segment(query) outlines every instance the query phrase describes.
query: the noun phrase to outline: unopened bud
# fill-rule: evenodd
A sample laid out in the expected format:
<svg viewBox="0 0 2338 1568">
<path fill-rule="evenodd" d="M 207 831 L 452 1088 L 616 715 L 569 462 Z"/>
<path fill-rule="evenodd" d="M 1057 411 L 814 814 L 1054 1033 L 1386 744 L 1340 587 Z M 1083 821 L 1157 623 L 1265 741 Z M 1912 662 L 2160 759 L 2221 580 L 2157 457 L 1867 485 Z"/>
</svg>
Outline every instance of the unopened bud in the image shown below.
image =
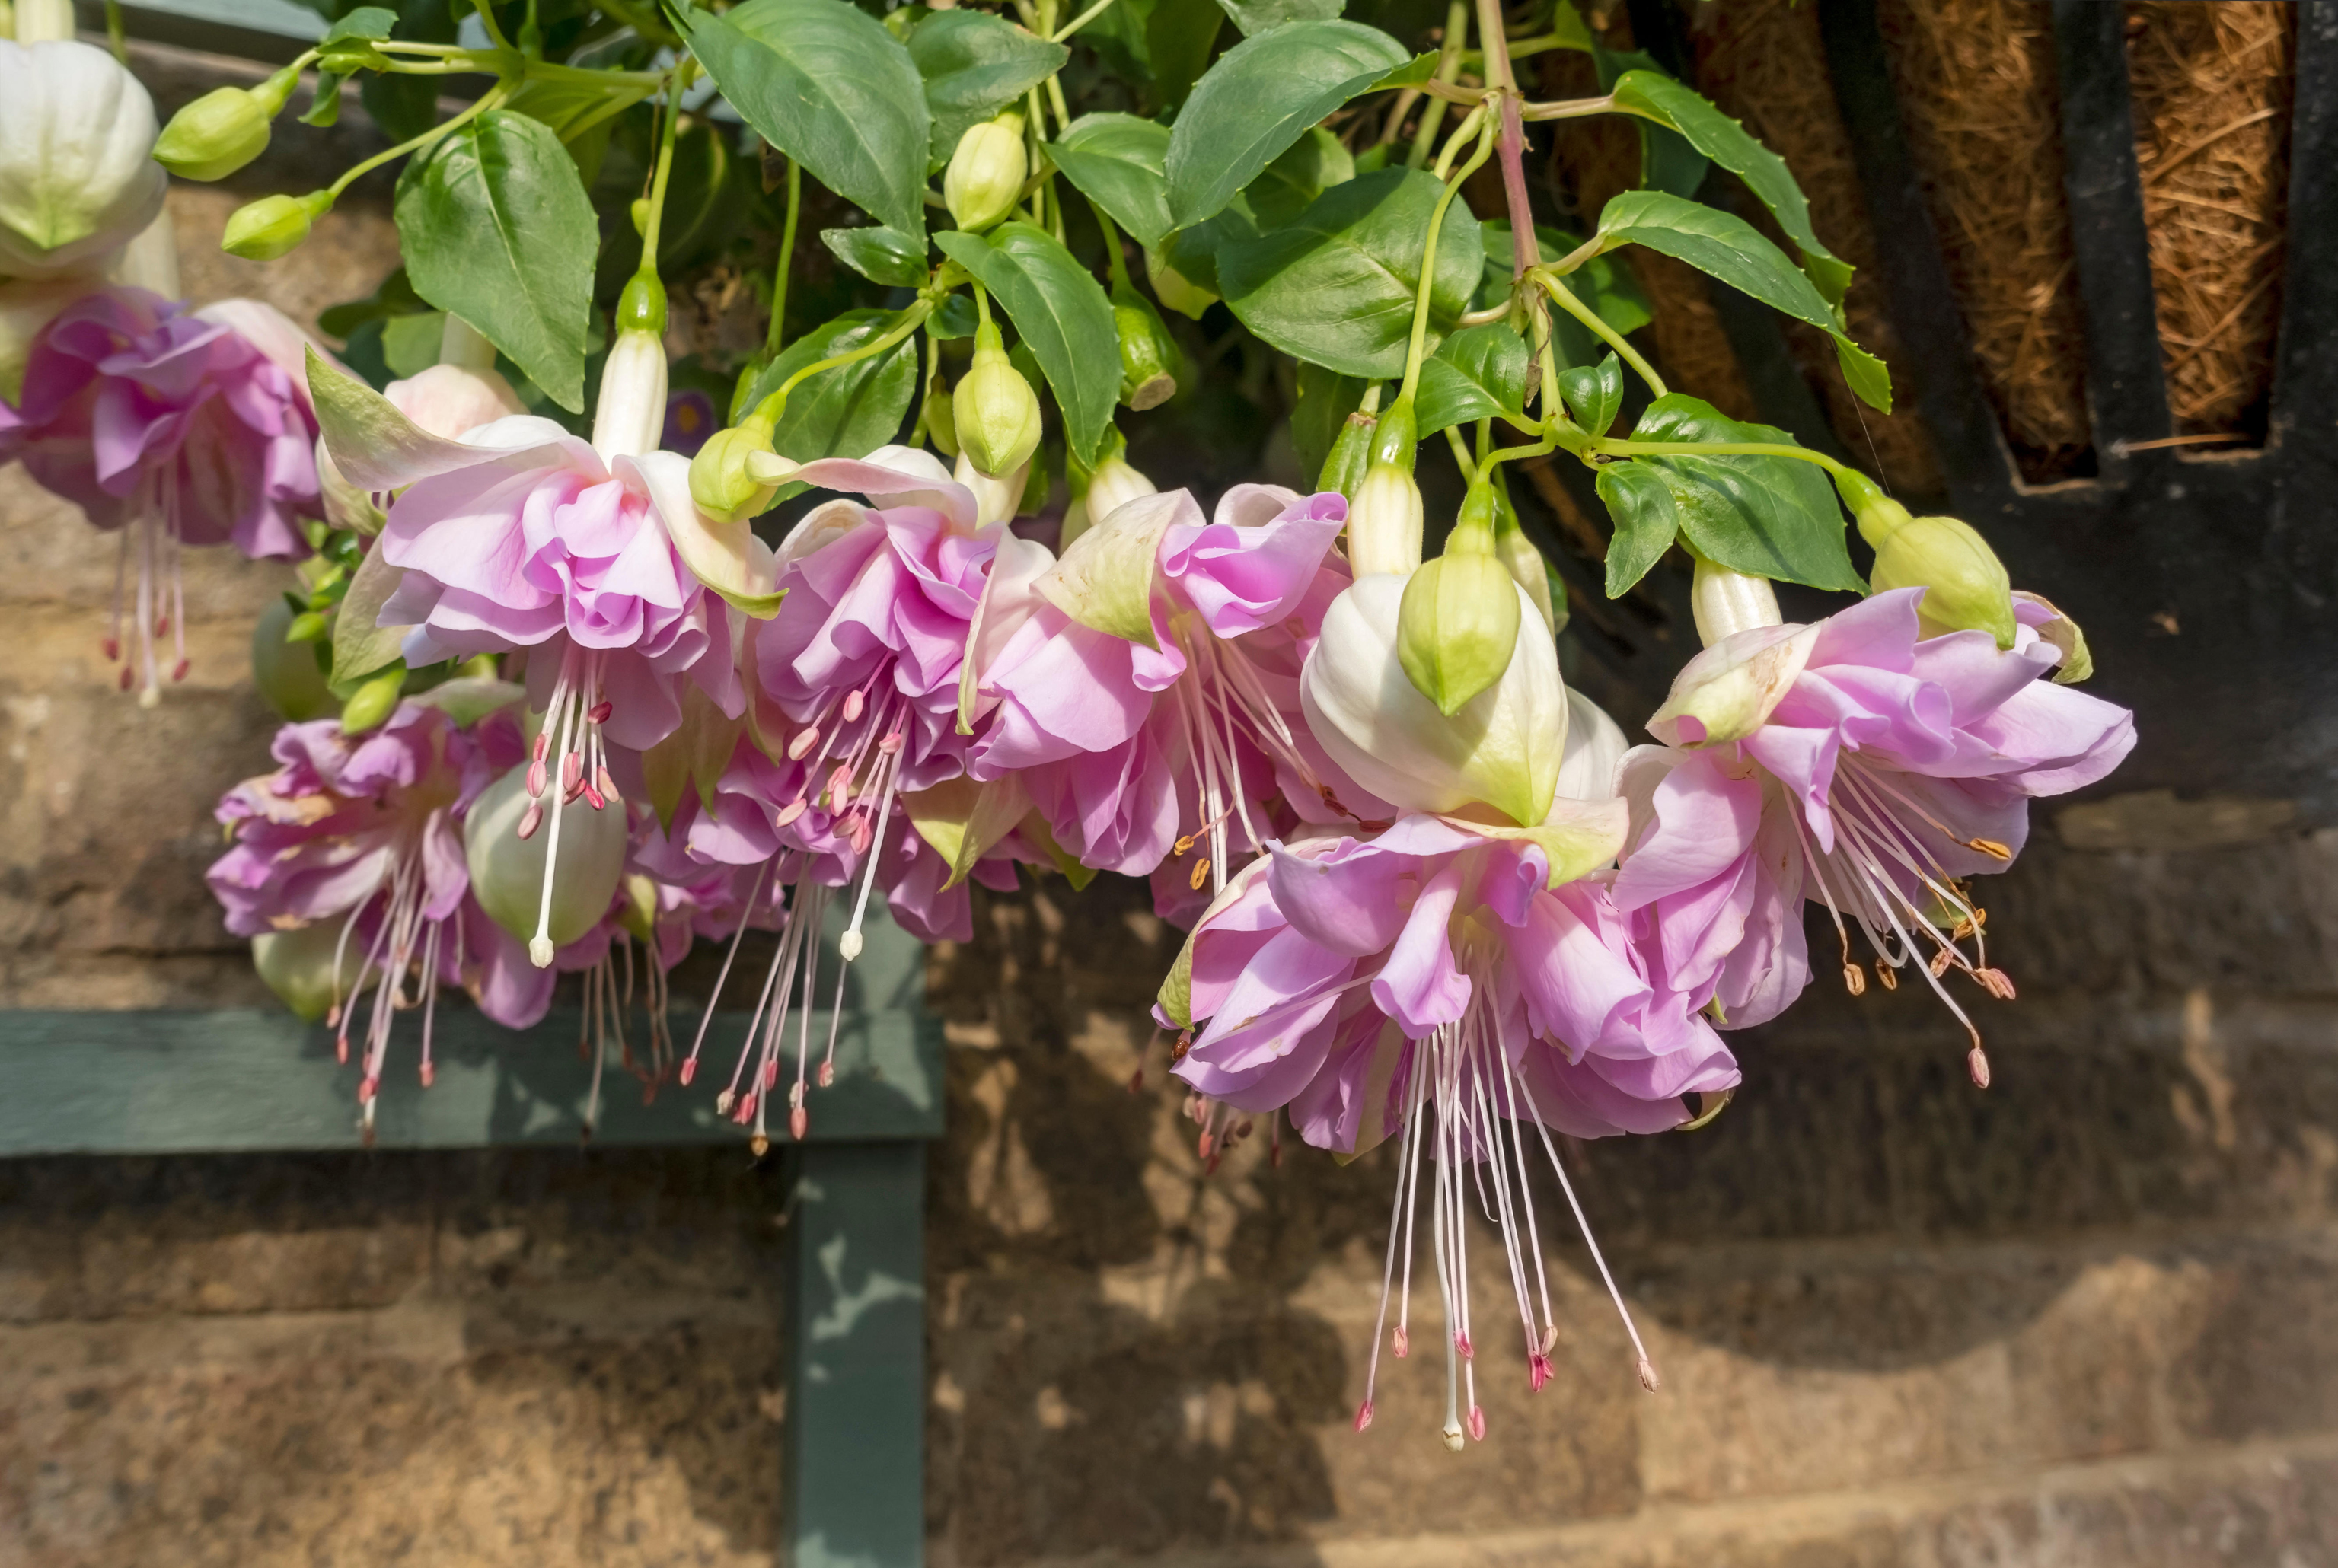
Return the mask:
<svg viewBox="0 0 2338 1568">
<path fill-rule="evenodd" d="M 221 247 L 223 251 L 249 260 L 272 260 L 290 252 L 308 239 L 313 221 L 332 209 L 333 198 L 328 191 L 319 191 L 303 197 L 270 195 L 245 205 L 229 217 Z"/>
<path fill-rule="evenodd" d="M 1555 593 L 1552 576 L 1541 554 L 1525 532 L 1506 493 L 1498 482 L 1494 487 L 1497 512 L 1495 552 L 1540 616 L 1546 632 L 1555 636 L 1567 624 L 1567 614 L 1563 597 Z"/>
<path fill-rule="evenodd" d="M 401 698 L 406 671 L 402 662 L 366 681 L 345 702 L 341 715 L 341 728 L 345 736 L 355 736 L 374 730 L 388 717 Z"/>
<path fill-rule="evenodd" d="M 1123 376 L 1119 400 L 1135 412 L 1150 409 L 1174 396 L 1177 388 L 1176 372 L 1181 358 L 1177 346 L 1154 306 L 1131 286 L 1122 282 L 1113 289 L 1112 303 L 1119 340 Z"/>
<path fill-rule="evenodd" d="M 1403 590 L 1397 636 L 1398 659 L 1415 688 L 1448 717 L 1501 678 L 1511 662 L 1522 620 L 1520 594 L 1508 567 L 1495 552 L 1494 500 L 1490 485 L 1481 481 L 1473 485 L 1442 555 L 1413 571 Z"/>
<path fill-rule="evenodd" d="M 770 433 L 752 421 L 725 429 L 710 437 L 690 462 L 690 485 L 693 499 L 711 518 L 728 523 L 757 515 L 769 505 L 777 485 L 760 484 L 748 470 L 751 456 L 771 452 Z"/>
<path fill-rule="evenodd" d="M 1158 251 L 1147 250 L 1144 257 L 1148 279 L 1162 304 L 1193 319 L 1198 319 L 1219 297 L 1192 281 L 1174 270 Z"/>
<path fill-rule="evenodd" d="M 968 455 L 962 449 L 955 462 L 954 479 L 968 489 L 976 501 L 977 526 L 984 526 L 1017 516 L 1031 472 L 1028 462 L 1004 475 L 993 476 L 978 472 Z"/>
<path fill-rule="evenodd" d="M 341 920 L 318 920 L 292 930 L 270 932 L 251 939 L 252 958 L 257 974 L 295 1015 L 310 1024 L 325 1020 L 337 1001 L 347 1007 L 363 988 L 359 979 L 367 967 L 359 944 L 343 942 Z M 335 971 L 337 954 L 339 970 L 337 985 Z"/>
<path fill-rule="evenodd" d="M 102 270 L 108 258 L 148 228 L 161 210 L 169 177 L 149 156 L 155 132 L 152 103 L 143 86 L 104 50 L 72 40 L 72 6 L 63 5 L 41 26 L 18 33 L 19 44 L 0 48 L 0 274 L 17 282 Z M 13 357 L 0 345 L 0 363 Z"/>
<path fill-rule="evenodd" d="M 978 329 L 973 364 L 953 394 L 954 424 L 960 447 L 978 472 L 1002 477 L 1022 466 L 1036 447 L 1041 435 L 1041 416 L 1037 398 L 1027 381 L 1009 362 L 995 326 Z"/>
<path fill-rule="evenodd" d="M 1863 475 L 1846 471 L 1836 477 L 1837 489 L 1852 510 L 1862 534 L 1876 554 L 1870 583 L 1874 593 L 1917 586 L 1927 590 L 1919 603 L 1920 628 L 1926 636 L 1936 636 L 1960 630 L 1988 631 L 2002 650 L 2013 647 L 2016 626 L 2009 575 L 2001 562 L 1977 531 L 1960 520 L 1945 516 L 1915 517 Z"/>
<path fill-rule="evenodd" d="M 968 128 L 960 138 L 944 177 L 944 201 L 959 229 L 974 233 L 993 226 L 1006 218 L 1012 210 L 1028 173 L 1021 115 L 1010 112 Z"/>
<path fill-rule="evenodd" d="M 1086 495 L 1090 519 L 1099 522 L 1130 501 L 1157 493 L 1157 487 L 1148 477 L 1127 462 L 1119 448 L 1106 456 L 1091 473 Z"/>
<path fill-rule="evenodd" d="M 152 157 L 172 173 L 197 181 L 217 181 L 245 167 L 270 145 L 271 120 L 284 104 L 298 74 L 289 68 L 275 74 L 256 89 L 222 86 L 188 103 L 172 117 L 153 145 Z"/>
<path fill-rule="evenodd" d="M 1359 409 L 1346 417 L 1326 456 L 1315 486 L 1318 491 L 1336 491 L 1352 503 L 1357 497 L 1367 472 L 1377 426 L 1377 413 Z"/>
<path fill-rule="evenodd" d="M 1424 516 L 1423 499 L 1410 474 L 1396 465 L 1375 463 L 1369 467 L 1351 505 L 1348 522 L 1349 558 L 1354 573 L 1359 576 L 1372 573 L 1409 573 L 1421 563 Z"/>
</svg>

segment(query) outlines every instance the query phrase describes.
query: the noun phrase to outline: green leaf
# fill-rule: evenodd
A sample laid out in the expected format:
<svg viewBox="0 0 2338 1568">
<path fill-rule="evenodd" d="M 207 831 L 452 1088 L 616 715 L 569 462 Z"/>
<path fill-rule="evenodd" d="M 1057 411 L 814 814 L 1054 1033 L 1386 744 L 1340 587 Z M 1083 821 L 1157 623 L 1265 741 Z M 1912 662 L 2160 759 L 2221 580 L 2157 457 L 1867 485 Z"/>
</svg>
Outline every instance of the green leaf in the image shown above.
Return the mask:
<svg viewBox="0 0 2338 1568">
<path fill-rule="evenodd" d="M 1679 530 L 1679 514 L 1671 491 L 1661 475 L 1645 462 L 1630 461 L 1606 465 L 1600 469 L 1595 486 L 1615 525 L 1606 558 L 1606 593 L 1608 598 L 1620 597 L 1645 575 L 1672 544 Z"/>
<path fill-rule="evenodd" d="M 1094 113 L 1074 121 L 1056 142 L 1046 147 L 1047 155 L 1077 190 L 1102 207 L 1114 221 L 1147 249 L 1157 246 L 1172 227 L 1163 166 L 1172 136 L 1167 127 L 1135 116 L 1118 113 Z"/>
<path fill-rule="evenodd" d="M 1709 161 L 1685 138 L 1666 126 L 1637 119 L 1636 125 L 1642 149 L 1640 185 L 1687 199 L 1695 196 L 1709 172 Z M 1612 90 L 1623 76 L 1636 71 L 1657 76 L 1665 74 L 1652 56 L 1642 51 L 1617 52 L 1607 50 L 1594 38 L 1589 44 L 1596 77 L 1603 89 Z"/>
<path fill-rule="evenodd" d="M 1381 76 L 1374 84 L 1375 89 L 1389 89 L 1421 86 L 1432 79 L 1441 57 L 1441 51 L 1431 50 L 1414 56 L 1410 61 Z"/>
<path fill-rule="evenodd" d="M 1118 338 L 1109 299 L 1095 279 L 1049 233 L 1027 223 L 1009 222 L 980 237 L 950 230 L 936 237 L 944 252 L 975 276 L 1005 309 L 1022 340 L 1036 357 L 1064 415 L 1071 452 L 1083 463 L 1093 464 L 1118 397 L 1121 375 Z"/>
<path fill-rule="evenodd" d="M 1803 268 L 1828 302 L 1839 304 L 1854 270 L 1820 243 L 1811 224 L 1808 202 L 1784 162 L 1697 93 L 1662 73 L 1635 69 L 1623 74 L 1612 88 L 1616 103 L 1675 129 L 1714 162 L 1739 175 L 1803 254 Z"/>
<path fill-rule="evenodd" d="M 1623 385 L 1621 368 L 1617 357 L 1611 351 L 1596 368 L 1579 367 L 1561 371 L 1558 379 L 1561 394 L 1578 425 L 1594 436 L 1606 436 L 1620 409 Z"/>
<path fill-rule="evenodd" d="M 1410 61 L 1412 56 L 1383 31 L 1346 21 L 1297 21 L 1250 37 L 1223 55 L 1196 84 L 1178 119 L 1164 163 L 1171 211 L 1179 227 L 1199 223 L 1221 211 L 1280 154 L 1335 110 Z"/>
<path fill-rule="evenodd" d="M 841 0 L 749 0 L 722 15 L 690 7 L 677 14 L 693 50 L 741 116 L 776 148 L 802 165 L 821 183 L 904 234 L 922 236 L 930 122 L 923 81 L 909 52 L 879 21 Z"/>
<path fill-rule="evenodd" d="M 964 132 L 974 124 L 987 120 L 1059 69 L 1069 59 L 1070 51 L 995 15 L 968 8 L 928 12 L 909 36 L 908 50 L 924 83 L 925 99 L 932 119 L 929 145 L 929 168 L 938 169 L 946 164 Z"/>
<path fill-rule="evenodd" d="M 390 37 L 398 21 L 396 12 L 380 6 L 362 6 L 349 12 L 330 26 L 319 41 L 319 46 L 351 39 L 380 41 Z"/>
<path fill-rule="evenodd" d="M 1601 213 L 1600 231 L 1612 244 L 1635 241 L 1681 260 L 1778 310 L 1827 332 L 1836 341 L 1847 380 L 1862 400 L 1888 414 L 1891 405 L 1888 372 L 1840 328 L 1836 309 L 1804 273 L 1795 268 L 1783 252 L 1744 220 L 1731 214 L 1657 191 L 1635 191 L 1612 198 Z"/>
<path fill-rule="evenodd" d="M 1338 17 L 1344 8 L 1345 0 L 1217 0 L 1223 9 L 1246 38 L 1292 21 L 1326 21 Z"/>
<path fill-rule="evenodd" d="M 951 293 L 945 298 L 927 319 L 924 329 L 934 340 L 946 341 L 971 338 L 978 327 L 978 315 L 969 296 L 962 293 Z"/>
<path fill-rule="evenodd" d="M 329 128 L 338 123 L 345 76 L 319 68 L 310 107 L 299 117 L 300 122 L 319 128 Z"/>
<path fill-rule="evenodd" d="M 443 138 L 429 157 L 410 162 L 399 179 L 394 212 L 409 278 L 415 291 L 434 306 L 458 315 L 495 345 L 562 407 L 581 413 L 592 274 L 599 237 L 597 221 L 573 161 L 550 128 L 525 115 L 492 109 Z"/>
<path fill-rule="evenodd" d="M 914 334 L 889 350 L 816 374 L 794 387 L 773 434 L 774 451 L 801 464 L 829 456 L 858 458 L 896 438 L 916 388 L 919 364 Z M 894 312 L 876 309 L 851 310 L 799 337 L 757 375 L 744 405 L 752 407 L 803 368 L 864 345 L 882 336 L 894 321 Z"/>
<path fill-rule="evenodd" d="M 1411 323 L 1423 240 L 1442 185 L 1424 171 L 1390 170 L 1364 175 L 1327 191 L 1291 226 L 1223 246 L 1218 259 L 1219 291 L 1246 327 L 1277 348 L 1347 375 L 1385 378 L 1401 374 Z M 1431 342 L 1465 310 L 1481 273 L 1483 253 L 1478 224 L 1459 199 L 1447 212 L 1438 253 L 1430 316 Z"/>
<path fill-rule="evenodd" d="M 1291 414 L 1292 438 L 1303 473 L 1311 475 L 1319 473 L 1343 423 L 1361 403 L 1366 384 L 1359 378 L 1346 377 L 1303 361 L 1297 368 L 1297 402 Z"/>
<path fill-rule="evenodd" d="M 820 240 L 839 260 L 869 280 L 888 286 L 915 288 L 923 285 L 929 275 L 924 241 L 887 227 L 876 226 L 859 228 L 837 228 L 821 230 Z"/>
<path fill-rule="evenodd" d="M 1231 205 L 1202 224 L 1176 230 L 1166 238 L 1161 248 L 1162 256 L 1176 272 L 1210 293 L 1222 295 L 1224 291 L 1219 270 L 1220 256 L 1230 247 L 1258 239 L 1258 229 L 1250 213 L 1246 200 L 1238 196 Z"/>
<path fill-rule="evenodd" d="M 1864 591 L 1844 547 L 1845 521 L 1825 472 L 1815 464 L 1776 456 L 1661 456 L 1634 460 L 1661 478 L 1677 511 L 1680 531 L 1700 554 L 1722 565 L 1764 577 L 1830 590 Z M 1793 436 L 1773 426 L 1732 421 L 1699 399 L 1675 393 L 1652 403 L 1633 433 L 1633 440 L 1674 443 L 1756 443 L 1795 446 Z"/>
<path fill-rule="evenodd" d="M 1355 178 L 1355 160 L 1336 137 L 1321 126 L 1313 127 L 1270 165 L 1243 193 L 1258 224 L 1264 229 L 1280 228 L 1299 216 L 1323 191 Z"/>
<path fill-rule="evenodd" d="M 1157 110 L 1175 110 L 1183 104 L 1209 63 L 1226 16 L 1215 0 L 1159 0 L 1140 27 L 1154 89 L 1151 105 Z M 1130 0 L 1122 0 L 1105 18 L 1131 9 Z"/>
<path fill-rule="evenodd" d="M 1419 434 L 1423 439 L 1450 426 L 1505 414 L 1523 419 L 1530 357 L 1525 339 L 1505 323 L 1492 323 L 1461 329 L 1449 336 L 1424 363 L 1416 395 L 1415 412 Z"/>
</svg>

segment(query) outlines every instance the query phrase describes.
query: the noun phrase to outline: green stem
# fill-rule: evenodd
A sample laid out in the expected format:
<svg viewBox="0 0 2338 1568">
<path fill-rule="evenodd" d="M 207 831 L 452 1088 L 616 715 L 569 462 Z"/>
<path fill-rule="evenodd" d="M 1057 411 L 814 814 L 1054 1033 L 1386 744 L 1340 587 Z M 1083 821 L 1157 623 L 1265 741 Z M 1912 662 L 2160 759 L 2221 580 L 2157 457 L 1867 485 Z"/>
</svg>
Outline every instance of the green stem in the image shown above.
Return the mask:
<svg viewBox="0 0 2338 1568">
<path fill-rule="evenodd" d="M 649 200 L 649 214 L 642 233 L 643 250 L 640 271 L 654 275 L 657 268 L 658 243 L 677 134 L 682 96 L 695 71 L 695 60 L 686 55 L 676 66 L 668 91 L 660 145 Z"/>
<path fill-rule="evenodd" d="M 123 18 L 120 0 L 105 0 L 103 10 L 109 48 L 118 64 L 127 64 L 126 42 Z"/>
<path fill-rule="evenodd" d="M 513 47 L 502 33 L 493 12 L 492 0 L 474 0 L 474 7 L 490 41 L 497 49 L 509 52 Z"/>
<path fill-rule="evenodd" d="M 800 213 L 801 183 L 801 166 L 791 158 L 787 160 L 787 199 L 781 249 L 773 277 L 770 322 L 765 350 L 767 357 L 776 357 L 784 343 L 784 318 Z"/>
<path fill-rule="evenodd" d="M 502 103 L 508 95 L 508 86 L 501 83 L 442 124 L 434 126 L 417 136 L 355 164 L 327 188 L 328 194 L 337 200 L 350 183 L 378 166 L 428 145 L 432 146 L 468 121 Z"/>
<path fill-rule="evenodd" d="M 1434 79 L 1447 83 L 1452 83 L 1459 74 L 1463 47 L 1466 44 L 1469 10 L 1469 0 L 1453 0 L 1449 6 L 1440 56 Z M 1406 162 L 1409 168 L 1419 169 L 1425 165 L 1446 111 L 1446 102 L 1440 98 L 1432 98 L 1423 111 Z"/>
<path fill-rule="evenodd" d="M 1767 443 L 1684 443 L 1647 442 L 1600 437 L 1587 443 L 1587 450 L 1600 455 L 1624 456 L 1754 456 L 1784 457 L 1808 462 L 1836 474 L 1854 472 L 1831 457 L 1811 449 L 1789 444 Z"/>
<path fill-rule="evenodd" d="M 811 376 L 889 350 L 917 330 L 932 310 L 932 301 L 921 299 L 905 309 L 891 328 L 883 336 L 865 345 L 810 364 L 797 371 L 758 405 L 751 418 L 768 428 L 775 426 L 793 388 Z"/>
<path fill-rule="evenodd" d="M 1457 465 L 1466 483 L 1473 483 L 1478 475 L 1478 466 L 1472 461 L 1466 442 L 1458 426 L 1449 425 L 1444 431 Z"/>
<path fill-rule="evenodd" d="M 1110 8 L 1117 0 L 1097 0 L 1097 2 L 1050 35 L 1050 42 L 1062 43 Z"/>
<path fill-rule="evenodd" d="M 1091 198 L 1088 204 L 1103 235 L 1105 252 L 1113 281 L 1116 289 L 1131 287 L 1118 231 L 1103 208 Z"/>
<path fill-rule="evenodd" d="M 977 308 L 978 330 L 991 327 L 991 315 L 987 291 L 978 280 L 969 279 L 969 287 Z"/>
<path fill-rule="evenodd" d="M 1617 104 L 1611 94 L 1594 98 L 1524 103 L 1521 115 L 1528 120 L 1545 121 L 1587 117 L 1610 113 L 1637 113 L 1637 112 Z"/>
<path fill-rule="evenodd" d="M 1485 457 L 1481 465 L 1481 474 L 1489 476 L 1496 466 L 1507 461 L 1541 456 L 1557 448 L 1562 443 L 1550 434 L 1546 434 L 1542 439 L 1532 444 L 1514 446 L 1496 446 Z"/>
<path fill-rule="evenodd" d="M 1485 121 L 1484 107 L 1481 103 L 1462 120 L 1439 156 L 1434 172 L 1440 181 L 1449 181 L 1454 158 L 1471 135 L 1488 128 Z M 1484 154 L 1481 149 L 1480 157 L 1481 161 Z"/>
<path fill-rule="evenodd" d="M 1409 406 L 1415 391 L 1425 354 L 1425 344 L 1434 284 L 1439 233 L 1446 213 L 1463 182 L 1490 156 L 1493 123 L 1488 120 L 1479 133 L 1476 152 L 1446 184 L 1432 212 L 1424 245 L 1407 360 L 1398 401 Z M 1457 132 L 1453 145 L 1457 145 L 1478 114 L 1474 113 Z"/>
<path fill-rule="evenodd" d="M 1667 395 L 1667 387 L 1650 364 L 1625 338 L 1580 300 L 1559 280 L 1538 270 L 1534 274 L 1550 299 L 1616 351 L 1620 358 L 1634 368 L 1658 398 Z"/>
</svg>

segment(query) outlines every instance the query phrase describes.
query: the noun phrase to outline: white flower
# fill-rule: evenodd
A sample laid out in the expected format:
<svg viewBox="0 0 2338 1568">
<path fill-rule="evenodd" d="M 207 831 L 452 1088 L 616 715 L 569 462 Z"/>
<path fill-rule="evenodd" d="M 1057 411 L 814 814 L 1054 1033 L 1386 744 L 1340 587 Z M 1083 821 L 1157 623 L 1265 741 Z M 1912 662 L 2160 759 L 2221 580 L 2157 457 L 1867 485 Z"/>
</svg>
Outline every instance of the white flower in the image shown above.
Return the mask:
<svg viewBox="0 0 2338 1568">
<path fill-rule="evenodd" d="M 102 269 L 110 253 L 128 243 L 154 219 L 163 201 L 168 177 L 150 155 L 157 130 L 152 102 L 143 86 L 103 50 L 76 42 L 43 42 L 29 46 L 0 42 L 0 275 L 34 279 Z"/>
</svg>

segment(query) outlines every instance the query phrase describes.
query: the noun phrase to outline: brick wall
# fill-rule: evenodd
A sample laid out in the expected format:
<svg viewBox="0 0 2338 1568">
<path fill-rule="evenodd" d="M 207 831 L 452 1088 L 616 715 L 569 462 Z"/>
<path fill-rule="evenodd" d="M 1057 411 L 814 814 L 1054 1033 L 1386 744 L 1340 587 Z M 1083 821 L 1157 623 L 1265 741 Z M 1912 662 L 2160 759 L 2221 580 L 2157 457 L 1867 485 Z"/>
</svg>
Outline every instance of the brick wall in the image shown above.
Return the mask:
<svg viewBox="0 0 2338 1568">
<path fill-rule="evenodd" d="M 938 1563 L 1130 1559 L 1158 1563 L 2097 1565 L 2338 1563 L 2338 835 L 2287 828 L 2278 809 L 2141 804 L 2048 829 L 1990 895 L 1990 936 L 2023 995 L 1985 1014 L 1997 1083 L 1984 1096 L 1963 1082 L 1960 1034 L 1913 987 L 1852 1002 L 1822 984 L 1784 1023 L 1739 1037 L 1749 1086 L 1699 1133 L 1568 1148 L 1569 1168 L 1666 1381 L 1647 1396 L 1554 1191 L 1537 1194 L 1563 1327 L 1555 1383 L 1533 1396 L 1498 1328 L 1480 1364 L 1492 1442 L 1446 1455 L 1434 1357 L 1383 1365 L 1376 1426 L 1353 1436 L 1392 1179 L 1384 1154 L 1342 1168 L 1297 1147 L 1272 1169 L 1262 1134 L 1203 1178 L 1143 1011 L 1174 941 L 1131 885 L 978 897 L 975 941 L 934 951 L 929 992 L 951 1034 L 950 1134 L 930 1164 L 928 1525 Z M 0 1563 L 767 1563 L 778 1540 L 780 1176 L 728 1151 L 0 1161 Z M 0 1005 L 222 1005 L 260 995 L 201 887 L 217 791 L 262 765 L 270 720 L 244 683 L 244 636 L 282 570 L 199 554 L 188 572 L 195 673 L 151 713 L 115 692 L 96 646 L 113 565 L 108 543 L 11 470 L 0 490 Z M 316 184 L 304 131 L 241 190 L 173 192 L 192 293 L 261 289 L 296 316 L 369 289 L 392 249 L 379 195 L 344 203 L 293 263 L 252 270 L 209 252 L 221 218 L 253 188 Z M 221 68 L 157 54 L 142 62 L 167 112 Z M 1497 1325 L 1508 1291 L 1489 1232 L 1473 1238 L 1474 1296 Z"/>
</svg>

